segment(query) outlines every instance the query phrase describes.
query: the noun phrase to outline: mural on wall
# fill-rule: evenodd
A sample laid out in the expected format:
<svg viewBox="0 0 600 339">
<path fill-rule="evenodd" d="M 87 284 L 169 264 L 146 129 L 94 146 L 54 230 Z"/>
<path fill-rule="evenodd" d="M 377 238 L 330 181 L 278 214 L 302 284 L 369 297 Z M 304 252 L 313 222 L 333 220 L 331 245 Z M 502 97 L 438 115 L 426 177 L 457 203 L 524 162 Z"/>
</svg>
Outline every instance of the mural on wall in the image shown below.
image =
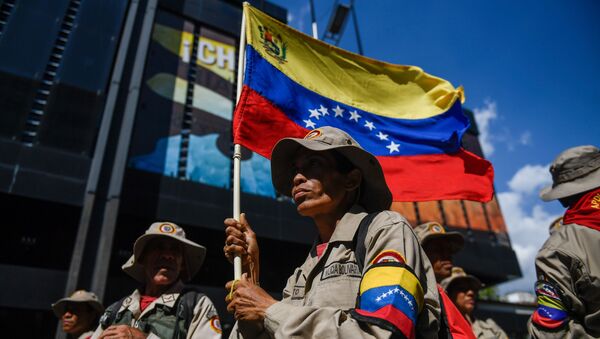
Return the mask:
<svg viewBox="0 0 600 339">
<path fill-rule="evenodd" d="M 231 188 L 232 166 L 231 124 L 234 105 L 234 87 L 236 55 L 236 44 L 234 39 L 166 12 L 158 11 L 147 61 L 130 152 L 129 166 L 141 170 L 227 189 Z M 242 160 L 242 191 L 275 198 L 275 192 L 272 185 L 269 160 L 257 154 L 245 150 Z"/>
</svg>

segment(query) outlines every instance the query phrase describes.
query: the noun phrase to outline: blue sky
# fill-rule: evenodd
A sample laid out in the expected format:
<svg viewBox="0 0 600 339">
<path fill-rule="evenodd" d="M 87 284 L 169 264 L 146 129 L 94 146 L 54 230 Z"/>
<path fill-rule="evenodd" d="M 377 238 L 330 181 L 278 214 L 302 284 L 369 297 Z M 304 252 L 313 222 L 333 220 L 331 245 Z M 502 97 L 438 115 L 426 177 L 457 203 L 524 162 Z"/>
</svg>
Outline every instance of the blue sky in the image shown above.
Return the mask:
<svg viewBox="0 0 600 339">
<path fill-rule="evenodd" d="M 560 1 L 542 1 L 525 0 L 516 2 L 496 1 L 439 1 L 355 0 L 364 54 L 369 57 L 393 63 L 419 66 L 429 73 L 450 80 L 455 86 L 464 85 L 466 96 L 465 107 L 474 109 L 481 133 L 481 139 L 486 155 L 494 164 L 496 176 L 495 183 L 501 206 L 508 225 L 513 246 L 519 258 L 525 278 L 500 286 L 501 291 L 531 290 L 535 278 L 533 260 L 547 233 L 548 223 L 563 212 L 558 202 L 544 203 L 536 197 L 540 189 L 551 182 L 547 167 L 559 152 L 569 147 L 585 144 L 600 145 L 600 111 L 596 105 L 600 97 L 600 21 L 600 2 L 592 0 Z M 287 8 L 289 25 L 311 35 L 309 0 L 276 0 L 272 2 Z M 335 1 L 315 1 L 320 36 L 325 28 Z M 352 21 L 348 23 L 339 46 L 350 51 L 358 52 Z"/>
</svg>

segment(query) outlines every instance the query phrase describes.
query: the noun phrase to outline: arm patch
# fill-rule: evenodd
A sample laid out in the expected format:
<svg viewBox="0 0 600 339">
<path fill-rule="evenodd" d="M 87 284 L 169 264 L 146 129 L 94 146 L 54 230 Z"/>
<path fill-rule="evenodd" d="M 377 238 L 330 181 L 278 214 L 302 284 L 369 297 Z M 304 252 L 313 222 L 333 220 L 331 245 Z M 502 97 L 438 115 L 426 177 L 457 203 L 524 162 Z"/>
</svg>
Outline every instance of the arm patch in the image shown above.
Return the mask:
<svg viewBox="0 0 600 339">
<path fill-rule="evenodd" d="M 416 338 L 416 324 L 417 318 L 423 307 L 424 301 L 424 292 L 420 282 L 411 268 L 400 262 L 382 262 L 370 266 L 363 276 L 360 285 L 359 295 L 357 303 L 357 308 L 351 311 L 352 316 L 357 320 L 374 324 L 400 335 L 405 338 Z"/>
<path fill-rule="evenodd" d="M 535 285 L 535 291 L 536 293 L 538 306 L 532 317 L 532 321 L 536 326 L 547 329 L 558 329 L 567 323 L 569 318 L 566 306 L 563 300 L 565 299 L 562 290 L 555 284 L 549 281 L 542 280 L 538 280 Z"/>
</svg>

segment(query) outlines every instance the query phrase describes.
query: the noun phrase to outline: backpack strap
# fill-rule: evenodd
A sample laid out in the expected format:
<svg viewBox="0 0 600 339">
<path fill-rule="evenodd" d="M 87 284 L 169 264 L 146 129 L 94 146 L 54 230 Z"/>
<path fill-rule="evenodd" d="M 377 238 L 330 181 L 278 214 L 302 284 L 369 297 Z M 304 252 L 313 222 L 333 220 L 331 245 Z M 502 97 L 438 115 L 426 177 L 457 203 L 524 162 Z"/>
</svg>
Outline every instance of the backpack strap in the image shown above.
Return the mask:
<svg viewBox="0 0 600 339">
<path fill-rule="evenodd" d="M 175 330 L 173 335 L 173 339 L 181 339 L 185 338 L 185 334 L 180 333 L 180 329 L 179 322 L 183 320 L 183 328 L 188 330 L 194 315 L 193 313 L 196 305 L 197 305 L 201 298 L 205 296 L 204 294 L 200 292 L 198 288 L 194 286 L 185 286 L 181 292 L 176 303 L 176 323 Z"/>
<path fill-rule="evenodd" d="M 100 324 L 103 330 L 104 330 L 110 326 L 115 322 L 117 314 L 121 307 L 124 301 L 127 297 L 125 297 L 115 302 L 106 308 L 104 313 L 101 317 L 99 321 Z"/>
<path fill-rule="evenodd" d="M 365 265 L 366 250 L 365 243 L 366 236 L 370 225 L 379 212 L 375 212 L 368 214 L 362 219 L 356 232 L 353 239 L 353 246 L 358 266 L 359 266 L 361 273 Z"/>
</svg>

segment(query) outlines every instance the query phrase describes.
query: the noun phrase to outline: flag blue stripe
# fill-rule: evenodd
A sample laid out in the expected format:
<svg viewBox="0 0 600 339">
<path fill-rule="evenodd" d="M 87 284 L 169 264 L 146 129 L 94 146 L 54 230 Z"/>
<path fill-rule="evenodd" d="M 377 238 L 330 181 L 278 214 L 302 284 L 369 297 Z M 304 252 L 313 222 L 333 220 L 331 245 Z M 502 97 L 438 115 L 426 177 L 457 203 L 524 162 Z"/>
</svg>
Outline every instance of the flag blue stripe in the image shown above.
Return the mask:
<svg viewBox="0 0 600 339">
<path fill-rule="evenodd" d="M 406 290 L 399 285 L 393 285 L 391 286 L 384 286 L 370 289 L 364 292 L 360 297 L 360 303 L 359 308 L 366 311 L 374 312 L 387 305 L 393 305 L 394 307 L 402 312 L 414 322 L 416 322 L 416 318 L 418 311 L 418 305 L 414 297 Z"/>
<path fill-rule="evenodd" d="M 327 125 L 337 127 L 344 130 L 350 134 L 368 151 L 376 156 L 405 155 L 425 155 L 429 154 L 454 153 L 459 150 L 462 136 L 469 126 L 469 119 L 463 114 L 461 106 L 458 100 L 449 110 L 436 116 L 424 119 L 401 119 L 382 116 L 343 104 L 314 92 L 296 83 L 264 59 L 249 44 L 246 48 L 246 72 L 245 83 L 284 112 L 290 119 L 300 126 L 310 129 Z M 333 109 L 338 107 L 343 110 L 342 117 L 336 117 Z M 361 117 L 350 120 L 352 110 Z M 316 111 L 322 107 L 328 111 L 329 115 L 320 115 L 324 110 Z M 313 109 L 314 118 L 309 117 Z M 398 146 L 394 147 L 392 142 Z M 383 133 L 378 137 L 379 132 Z"/>
<path fill-rule="evenodd" d="M 539 305 L 537 309 L 538 314 L 543 317 L 557 321 L 560 321 L 566 319 L 568 315 L 565 311 L 545 306 L 541 305 Z"/>
</svg>

